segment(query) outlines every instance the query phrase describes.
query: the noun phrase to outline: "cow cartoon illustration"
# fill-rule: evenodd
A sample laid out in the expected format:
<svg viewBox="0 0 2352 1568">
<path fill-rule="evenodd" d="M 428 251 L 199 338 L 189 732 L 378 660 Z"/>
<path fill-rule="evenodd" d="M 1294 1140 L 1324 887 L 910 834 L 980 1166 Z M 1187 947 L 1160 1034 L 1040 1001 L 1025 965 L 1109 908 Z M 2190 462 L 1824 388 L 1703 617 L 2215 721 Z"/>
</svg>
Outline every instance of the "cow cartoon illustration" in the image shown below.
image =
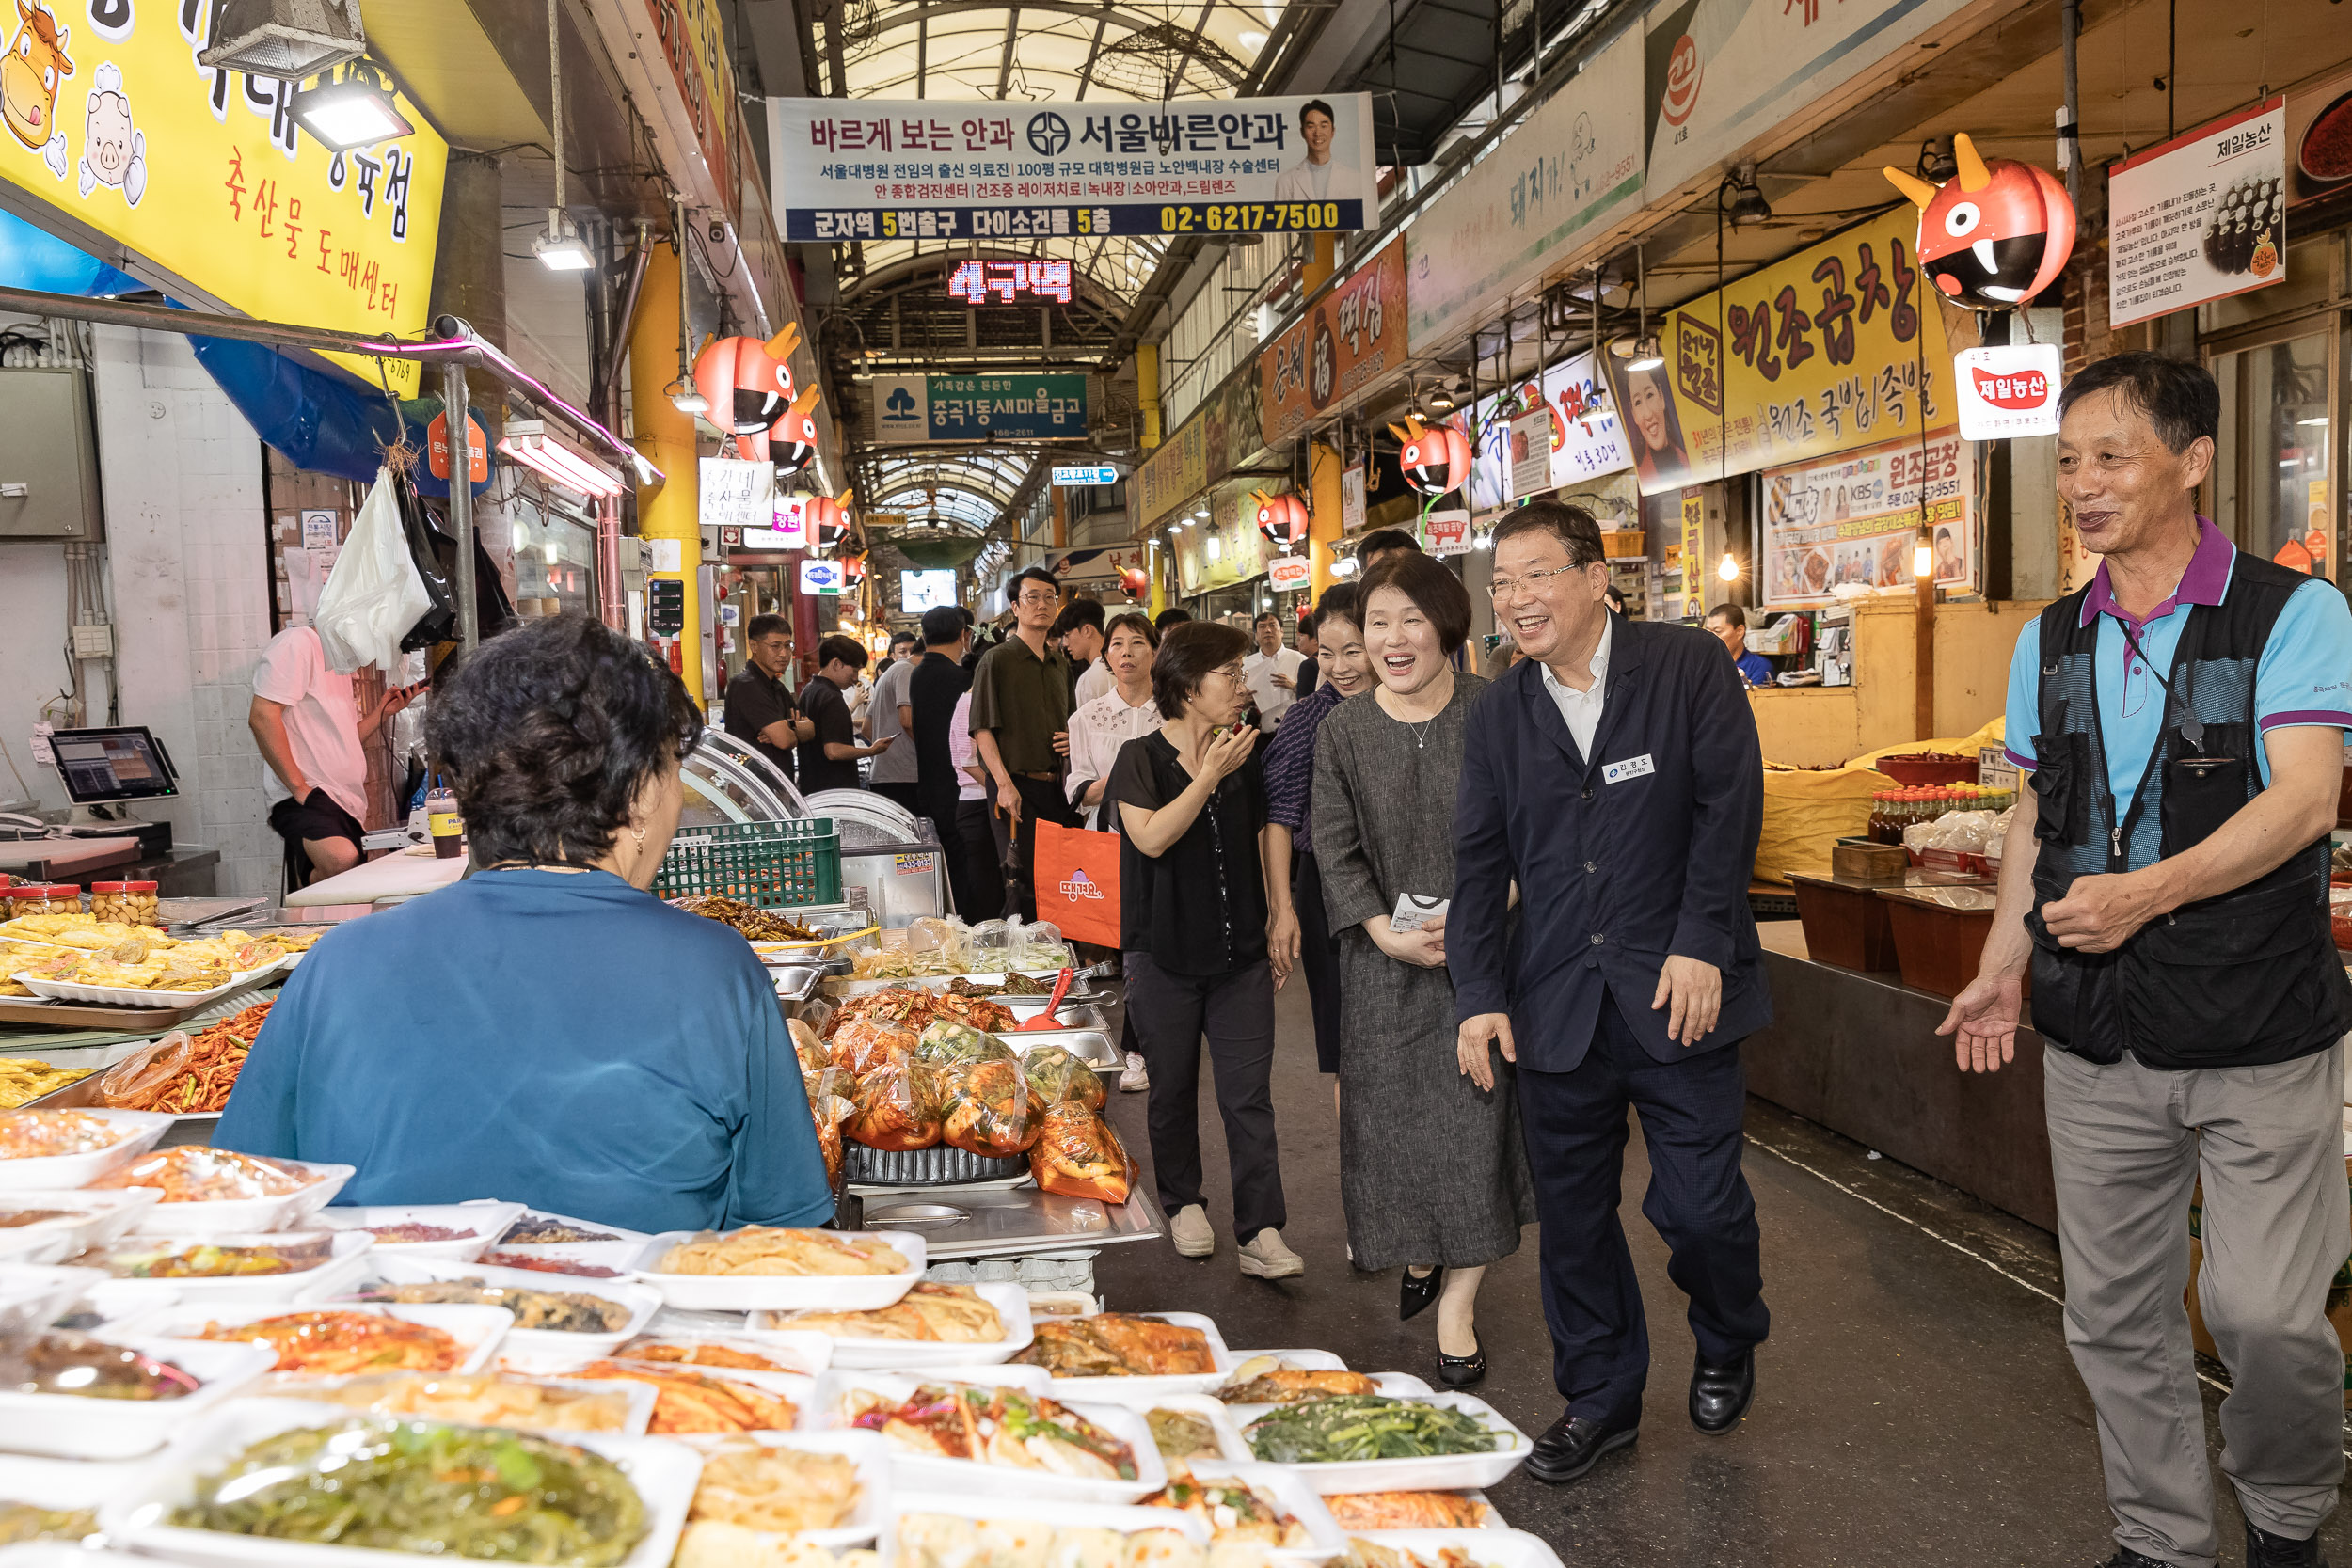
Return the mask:
<svg viewBox="0 0 2352 1568">
<path fill-rule="evenodd" d="M 0 57 L 0 113 L 11 133 L 26 147 L 42 152 L 53 172 L 62 177 L 65 171 L 65 136 L 56 122 L 56 100 L 60 79 L 72 74 L 75 67 L 68 55 L 69 32 L 40 0 L 15 0 L 20 22 L 4 57 Z"/>
<path fill-rule="evenodd" d="M 119 189 L 129 206 L 136 208 L 143 196 L 147 177 L 143 133 L 135 129 L 118 67 L 110 60 L 97 65 L 87 103 L 84 154 L 80 167 L 79 194 L 86 199 L 96 185 L 103 184 Z"/>
</svg>

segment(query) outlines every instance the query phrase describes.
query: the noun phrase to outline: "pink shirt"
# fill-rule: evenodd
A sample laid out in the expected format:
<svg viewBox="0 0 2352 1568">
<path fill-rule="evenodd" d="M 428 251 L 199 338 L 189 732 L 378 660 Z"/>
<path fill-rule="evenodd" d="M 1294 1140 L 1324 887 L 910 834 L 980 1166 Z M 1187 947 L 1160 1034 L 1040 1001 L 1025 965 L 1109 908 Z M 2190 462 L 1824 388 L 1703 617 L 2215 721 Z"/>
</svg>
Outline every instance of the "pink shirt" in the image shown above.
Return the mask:
<svg viewBox="0 0 2352 1568">
<path fill-rule="evenodd" d="M 967 689 L 958 700 L 952 715 L 949 732 L 951 760 L 958 771 L 959 784 L 959 800 L 979 800 L 986 798 L 982 784 L 966 770 L 977 765 L 969 721 L 971 695 Z"/>
</svg>

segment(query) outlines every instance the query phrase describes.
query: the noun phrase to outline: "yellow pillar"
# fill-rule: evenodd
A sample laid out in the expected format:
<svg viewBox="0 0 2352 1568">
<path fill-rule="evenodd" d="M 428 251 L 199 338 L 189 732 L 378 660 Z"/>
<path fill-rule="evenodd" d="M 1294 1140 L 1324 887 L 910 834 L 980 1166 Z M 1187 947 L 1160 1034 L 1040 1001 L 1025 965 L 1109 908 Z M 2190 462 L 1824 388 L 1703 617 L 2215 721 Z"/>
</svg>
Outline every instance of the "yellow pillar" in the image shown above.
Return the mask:
<svg viewBox="0 0 2352 1568">
<path fill-rule="evenodd" d="M 1329 278 L 1336 270 L 1336 236 L 1329 233 L 1318 233 L 1311 236 L 1311 257 L 1302 270 L 1302 291 L 1310 294 Z"/>
<path fill-rule="evenodd" d="M 1159 357 L 1157 344 L 1140 344 L 1136 351 L 1136 359 L 1139 405 L 1142 417 L 1142 446 L 1148 451 L 1160 445 L 1162 440 L 1162 408 L 1159 393 Z"/>
<path fill-rule="evenodd" d="M 1317 602 L 1333 581 L 1331 569 L 1336 558 L 1334 544 L 1342 535 L 1343 507 L 1341 480 L 1345 467 L 1338 453 L 1326 444 L 1314 443 L 1310 446 L 1311 518 L 1309 553 L 1311 566 L 1311 589 Z"/>
<path fill-rule="evenodd" d="M 1149 546 L 1148 558 L 1151 563 L 1149 574 L 1150 586 L 1146 608 L 1149 613 L 1154 618 L 1168 607 L 1167 574 L 1172 563 L 1172 552 L 1164 550 L 1156 546 Z"/>
<path fill-rule="evenodd" d="M 678 411 L 661 390 L 675 376 L 679 337 L 679 257 L 671 247 L 655 245 L 649 258 L 629 338 L 629 366 L 635 448 L 667 476 L 661 484 L 638 489 L 639 532 L 646 540 L 677 542 L 679 569 L 648 572 L 648 579 L 683 579 L 686 626 L 676 639 L 678 671 L 691 698 L 707 707 L 710 696 L 702 689 L 698 572 L 700 558 L 698 460 L 694 417 Z"/>
</svg>

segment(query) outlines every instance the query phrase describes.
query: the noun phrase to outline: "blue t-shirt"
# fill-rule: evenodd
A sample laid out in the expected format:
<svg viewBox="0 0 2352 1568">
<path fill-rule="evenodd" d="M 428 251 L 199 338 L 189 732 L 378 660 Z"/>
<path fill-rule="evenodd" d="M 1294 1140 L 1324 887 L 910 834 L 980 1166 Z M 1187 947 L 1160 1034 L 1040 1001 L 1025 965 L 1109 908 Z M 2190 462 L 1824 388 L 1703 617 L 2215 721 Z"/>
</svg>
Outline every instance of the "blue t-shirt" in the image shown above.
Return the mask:
<svg viewBox="0 0 2352 1568">
<path fill-rule="evenodd" d="M 2335 586 L 2316 578 L 2296 589 L 2275 624 L 2256 667 L 2255 704 L 2260 732 L 2296 726 L 2352 727 L 2352 609 Z M 2127 812 L 2156 743 L 2166 702 L 2163 689 L 2145 662 L 2131 656 L 2124 638 L 2124 614 L 2112 596 L 2106 566 L 2102 564 L 2084 600 L 2083 615 L 2100 617 L 2096 657 L 2099 711 L 2110 786 L 2119 818 Z M 2178 587 L 2132 630 L 2146 657 L 2169 678 L 2190 605 L 2224 603 L 2236 550 L 2210 521 L 2201 518 L 2201 540 Z M 2005 749 L 2011 761 L 2028 771 L 2037 766 L 2032 741 L 2039 730 L 2040 621 L 2036 616 L 2020 633 L 2010 666 L 2005 718 Z M 2265 746 L 2256 748 L 2261 780 L 2267 786 L 2271 770 Z"/>
<path fill-rule="evenodd" d="M 729 927 L 674 909 L 608 872 L 490 871 L 335 930 L 316 943 L 286 985 L 246 1062 L 214 1140 L 225 1148 L 358 1166 L 340 1204 L 428 1204 L 490 1197 L 644 1231 L 823 1223 L 834 1212 L 795 1055 L 775 992 L 748 944 Z"/>
<path fill-rule="evenodd" d="M 1774 668 L 1766 657 L 1753 652 L 1741 654 L 1734 662 L 1747 686 L 1757 687 L 1772 685 L 1775 677 Z"/>
</svg>

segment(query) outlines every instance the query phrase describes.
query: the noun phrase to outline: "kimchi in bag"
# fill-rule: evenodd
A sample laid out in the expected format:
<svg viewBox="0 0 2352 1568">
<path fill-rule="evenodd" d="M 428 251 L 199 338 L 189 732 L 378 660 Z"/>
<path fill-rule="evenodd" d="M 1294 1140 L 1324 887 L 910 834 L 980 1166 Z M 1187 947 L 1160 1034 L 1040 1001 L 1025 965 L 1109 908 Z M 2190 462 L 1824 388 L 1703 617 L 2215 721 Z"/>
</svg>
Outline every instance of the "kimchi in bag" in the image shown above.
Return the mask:
<svg viewBox="0 0 2352 1568">
<path fill-rule="evenodd" d="M 847 1128 L 850 1138 L 872 1148 L 888 1151 L 905 1151 L 932 1147 L 941 1141 L 944 1113 L 937 1075 L 930 1068 L 900 1054 L 857 1078 L 853 1116 Z"/>
<path fill-rule="evenodd" d="M 1029 1152 L 1031 1173 L 1041 1190 L 1067 1196 L 1092 1198 L 1114 1204 L 1127 1201 L 1136 1169 L 1108 1122 L 1080 1101 L 1067 1101 L 1047 1110 L 1041 1136 Z"/>
<path fill-rule="evenodd" d="M 1023 1072 L 1034 1093 L 1043 1105 L 1050 1107 L 1067 1100 L 1078 1101 L 1091 1110 L 1101 1110 L 1107 1097 L 1097 1072 L 1073 1053 L 1057 1044 L 1034 1048 L 1022 1060 Z"/>
<path fill-rule="evenodd" d="M 1026 1150 L 1041 1133 L 1044 1109 L 1029 1088 L 1017 1061 L 1008 1050 L 1003 1055 L 947 1069 L 943 1140 L 954 1147 L 989 1158 L 1009 1158 Z"/>
</svg>

